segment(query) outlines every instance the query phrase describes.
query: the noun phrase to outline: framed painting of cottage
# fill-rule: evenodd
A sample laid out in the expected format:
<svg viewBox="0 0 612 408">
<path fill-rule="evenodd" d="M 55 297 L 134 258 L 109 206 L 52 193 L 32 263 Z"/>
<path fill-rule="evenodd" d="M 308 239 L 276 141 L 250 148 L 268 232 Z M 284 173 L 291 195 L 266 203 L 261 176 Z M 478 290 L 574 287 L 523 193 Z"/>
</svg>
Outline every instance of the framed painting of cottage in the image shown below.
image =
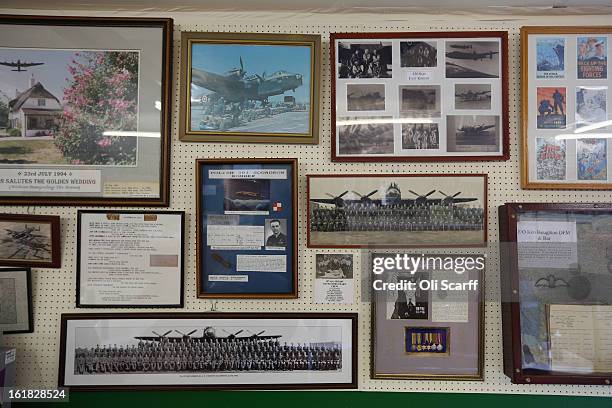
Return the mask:
<svg viewBox="0 0 612 408">
<path fill-rule="evenodd" d="M 509 159 L 508 83 L 508 33 L 504 31 L 489 31 L 457 32 L 364 33 L 330 33 L 332 97 L 332 160 L 340 162 L 392 162 L 487 161 Z"/>
<path fill-rule="evenodd" d="M 522 187 L 528 189 L 541 189 L 612 190 L 612 163 L 609 159 L 612 148 L 610 144 L 612 118 L 608 108 L 612 95 L 612 82 L 607 59 L 612 38 L 612 26 L 604 27 L 540 27 L 530 26 L 521 28 L 522 106 L 522 137 L 521 175 Z"/>
<path fill-rule="evenodd" d="M 77 390 L 114 389 L 118 390 L 171 389 L 225 389 L 236 390 L 277 389 L 357 389 L 357 313 L 237 313 L 225 312 L 220 313 L 162 313 L 62 314 L 59 371 L 59 386 Z"/>
<path fill-rule="evenodd" d="M 179 137 L 181 141 L 196 142 L 292 143 L 318 144 L 321 35 L 286 34 L 183 32 L 181 36 L 181 114 Z"/>
<path fill-rule="evenodd" d="M 171 43 L 173 24 L 171 19 L 54 17 L 36 16 L 0 16 L 0 190 L 0 203 L 4 204 L 168 206 L 169 202 L 170 95 Z"/>
<path fill-rule="evenodd" d="M 61 268 L 60 217 L 56 216 L 19 214 L 0 214 L 0 266 L 15 266 L 49 268 Z"/>
</svg>

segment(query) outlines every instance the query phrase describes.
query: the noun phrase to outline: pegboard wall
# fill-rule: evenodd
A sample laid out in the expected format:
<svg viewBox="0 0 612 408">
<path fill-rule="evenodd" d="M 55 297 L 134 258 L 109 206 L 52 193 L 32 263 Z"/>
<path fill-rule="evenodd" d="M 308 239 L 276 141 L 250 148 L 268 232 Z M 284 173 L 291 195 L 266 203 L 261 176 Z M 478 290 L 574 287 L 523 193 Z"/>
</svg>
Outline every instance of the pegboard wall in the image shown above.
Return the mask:
<svg viewBox="0 0 612 408">
<path fill-rule="evenodd" d="M 359 338 L 358 381 L 360 390 L 373 391 L 468 392 L 553 394 L 612 396 L 612 388 L 602 386 L 512 385 L 502 370 L 501 314 L 499 300 L 499 259 L 495 250 L 498 239 L 497 207 L 506 202 L 612 202 L 612 192 L 576 191 L 525 191 L 520 188 L 519 152 L 520 78 L 519 28 L 524 25 L 609 25 L 610 15 L 496 16 L 458 14 L 405 15 L 401 14 L 248 13 L 234 12 L 151 13 L 88 12 L 88 16 L 174 17 L 174 90 L 171 171 L 171 210 L 186 211 L 185 272 L 185 311 L 216 311 L 307 312 L 359 312 Z M 370 304 L 360 300 L 360 272 L 362 268 L 360 250 L 307 249 L 306 244 L 306 175 L 324 173 L 485 173 L 489 175 L 488 198 L 489 257 L 486 275 L 485 363 L 484 382 L 370 380 Z M 451 31 L 455 30 L 507 30 L 509 34 L 509 110 L 511 157 L 510 161 L 461 163 L 331 163 L 331 98 L 329 56 L 329 32 Z M 180 31 L 256 32 L 320 34 L 322 38 L 322 60 L 320 144 L 311 145 L 183 143 L 178 140 L 179 100 Z M 227 158 L 250 157 L 297 157 L 299 164 L 299 298 L 294 300 L 204 300 L 196 298 L 195 191 L 195 158 Z M 60 327 L 60 314 L 70 312 L 99 312 L 95 309 L 75 309 L 76 207 L 21 207 L 0 207 L 1 212 L 60 215 L 62 219 L 62 269 L 33 269 L 34 332 L 30 334 L 6 335 L 4 345 L 17 347 L 17 381 L 19 386 L 31 388 L 53 387 L 57 385 Z M 355 278 L 356 303 L 348 305 L 333 305 L 315 304 L 313 294 L 316 253 L 355 253 Z M 81 11 L 0 10 L 1 14 L 25 14 L 86 15 Z M 131 309 L 112 309 L 116 312 L 144 311 Z"/>
</svg>

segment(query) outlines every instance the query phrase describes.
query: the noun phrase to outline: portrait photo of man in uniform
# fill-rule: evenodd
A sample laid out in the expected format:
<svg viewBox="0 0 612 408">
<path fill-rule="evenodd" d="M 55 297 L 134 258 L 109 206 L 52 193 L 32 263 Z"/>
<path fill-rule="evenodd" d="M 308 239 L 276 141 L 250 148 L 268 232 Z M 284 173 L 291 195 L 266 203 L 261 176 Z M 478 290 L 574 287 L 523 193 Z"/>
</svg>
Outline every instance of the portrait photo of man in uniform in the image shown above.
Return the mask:
<svg viewBox="0 0 612 408">
<path fill-rule="evenodd" d="M 284 249 L 287 245 L 287 238 L 286 231 L 287 233 L 286 219 L 265 219 L 265 225 L 266 247 L 277 249 Z"/>
</svg>

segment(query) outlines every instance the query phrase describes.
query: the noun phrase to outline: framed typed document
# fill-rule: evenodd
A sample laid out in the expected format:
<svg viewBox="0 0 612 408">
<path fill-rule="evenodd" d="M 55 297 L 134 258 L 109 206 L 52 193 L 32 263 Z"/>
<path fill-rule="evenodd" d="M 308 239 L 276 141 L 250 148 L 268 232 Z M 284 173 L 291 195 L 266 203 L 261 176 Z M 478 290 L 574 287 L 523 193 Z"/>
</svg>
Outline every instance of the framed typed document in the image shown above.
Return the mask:
<svg viewBox="0 0 612 408">
<path fill-rule="evenodd" d="M 184 261 L 184 212 L 115 211 L 94 210 L 90 211 L 78 211 L 77 238 L 77 307 L 183 307 Z"/>
<path fill-rule="evenodd" d="M 0 266 L 14 266 L 48 268 L 61 268 L 61 244 L 60 217 L 56 216 L 21 214 L 0 214 Z"/>
<path fill-rule="evenodd" d="M 173 19 L 147 18 L 109 18 L 13 15 L 0 17 L 0 78 L 0 188 L 0 205 L 42 205 L 169 206 L 169 181 L 171 54 Z"/>
<path fill-rule="evenodd" d="M 357 313 L 211 313 L 62 314 L 59 372 L 59 386 L 79 390 L 115 389 L 119 390 L 208 389 L 212 390 L 303 389 L 357 389 Z"/>
<path fill-rule="evenodd" d="M 0 268 L 0 300 L 2 307 L 0 310 L 0 335 L 5 334 L 29 333 L 33 332 L 33 310 L 32 303 L 31 270 L 28 268 Z"/>
<path fill-rule="evenodd" d="M 205 142 L 317 144 L 319 127 L 321 35 L 299 34 L 240 33 L 181 32 L 182 62 L 180 84 L 181 94 L 179 138 L 183 141 L 194 142 Z"/>
<path fill-rule="evenodd" d="M 529 189 L 612 189 L 612 162 L 608 161 L 612 148 L 609 141 L 612 134 L 608 102 L 612 94 L 612 82 L 607 63 L 612 27 L 525 27 L 521 27 L 522 61 L 522 187 Z"/>
<path fill-rule="evenodd" d="M 509 159 L 507 32 L 502 31 L 458 32 L 367 33 L 330 33 L 332 93 L 332 160 L 349 162 L 414 161 L 476 161 Z"/>
<path fill-rule="evenodd" d="M 487 174 L 339 174 L 335 175 L 307 175 L 308 199 L 308 247 L 335 248 L 397 247 L 484 247 L 487 240 Z"/>
<path fill-rule="evenodd" d="M 611 385 L 612 378 L 612 204 L 558 204 L 512 203 L 500 207 L 500 239 L 502 262 L 502 306 L 504 349 L 504 370 L 514 383 L 542 383 Z"/>
<path fill-rule="evenodd" d="M 484 304 L 483 300 L 484 286 L 485 256 L 477 253 L 463 254 L 437 254 L 374 252 L 369 255 L 373 275 L 372 322 L 372 378 L 379 379 L 482 380 L 484 369 Z M 420 265 L 409 270 L 403 266 L 416 264 Z"/>
<path fill-rule="evenodd" d="M 297 159 L 203 159 L 196 161 L 197 219 L 197 297 L 236 298 L 297 298 Z"/>
</svg>

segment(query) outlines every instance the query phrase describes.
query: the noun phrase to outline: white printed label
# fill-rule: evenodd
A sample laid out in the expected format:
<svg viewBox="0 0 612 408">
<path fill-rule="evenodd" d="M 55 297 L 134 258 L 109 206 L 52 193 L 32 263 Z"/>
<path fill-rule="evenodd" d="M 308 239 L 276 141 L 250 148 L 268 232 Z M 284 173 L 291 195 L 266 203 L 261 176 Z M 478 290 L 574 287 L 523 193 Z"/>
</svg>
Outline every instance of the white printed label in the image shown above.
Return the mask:
<svg viewBox="0 0 612 408">
<path fill-rule="evenodd" d="M 67 170 L 45 169 L 3 169 L 0 178 L 0 192 L 44 192 L 67 193 L 97 193 L 101 192 L 101 170 Z"/>
<path fill-rule="evenodd" d="M 430 81 L 432 78 L 432 73 L 431 71 L 421 70 L 409 70 L 407 76 L 408 81 Z"/>
<path fill-rule="evenodd" d="M 248 275 L 209 275 L 208 277 L 208 281 L 211 282 L 248 282 Z"/>
</svg>

